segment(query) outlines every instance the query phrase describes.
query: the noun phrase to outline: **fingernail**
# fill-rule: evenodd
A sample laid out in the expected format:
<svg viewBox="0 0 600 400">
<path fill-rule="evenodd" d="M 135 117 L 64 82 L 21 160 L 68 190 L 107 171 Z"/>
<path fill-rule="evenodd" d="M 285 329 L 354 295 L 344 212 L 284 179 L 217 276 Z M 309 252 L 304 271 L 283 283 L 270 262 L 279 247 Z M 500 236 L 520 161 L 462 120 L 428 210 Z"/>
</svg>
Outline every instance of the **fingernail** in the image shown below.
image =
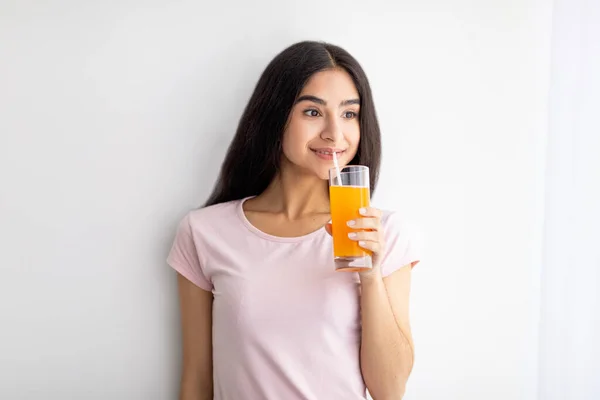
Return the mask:
<svg viewBox="0 0 600 400">
<path fill-rule="evenodd" d="M 354 232 L 350 232 L 348 235 L 349 238 L 356 238 L 357 234 Z"/>
<path fill-rule="evenodd" d="M 348 226 L 352 226 L 356 225 L 356 222 L 353 220 L 351 220 L 347 222 L 347 224 Z"/>
<path fill-rule="evenodd" d="M 366 208 L 362 207 L 364 208 L 360 208 L 359 211 L 359 212 L 361 215 L 365 215 L 367 211 Z"/>
<path fill-rule="evenodd" d="M 361 246 L 365 246 L 366 242 L 364 241 L 360 241 L 358 242 L 359 246 L 363 247 Z"/>
</svg>

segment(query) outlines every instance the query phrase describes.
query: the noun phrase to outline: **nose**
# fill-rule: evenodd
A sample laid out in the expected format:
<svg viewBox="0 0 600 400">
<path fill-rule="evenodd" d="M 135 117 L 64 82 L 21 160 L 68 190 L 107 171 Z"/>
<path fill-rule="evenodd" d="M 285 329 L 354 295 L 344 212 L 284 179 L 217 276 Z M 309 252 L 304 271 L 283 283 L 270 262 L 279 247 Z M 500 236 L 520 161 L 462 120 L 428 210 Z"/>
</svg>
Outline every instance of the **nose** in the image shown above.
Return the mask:
<svg viewBox="0 0 600 400">
<path fill-rule="evenodd" d="M 340 122 L 335 118 L 328 118 L 326 124 L 326 125 L 320 135 L 321 139 L 328 141 L 332 143 L 338 143 L 342 141 L 343 137 L 342 126 Z"/>
</svg>

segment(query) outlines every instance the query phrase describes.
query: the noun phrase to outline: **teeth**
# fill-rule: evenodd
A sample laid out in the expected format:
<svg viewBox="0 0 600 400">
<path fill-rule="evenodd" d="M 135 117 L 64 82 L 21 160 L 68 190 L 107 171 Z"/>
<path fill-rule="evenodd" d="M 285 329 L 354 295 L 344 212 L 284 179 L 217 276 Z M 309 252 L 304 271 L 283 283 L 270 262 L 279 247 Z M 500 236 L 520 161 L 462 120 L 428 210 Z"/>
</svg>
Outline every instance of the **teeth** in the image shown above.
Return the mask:
<svg viewBox="0 0 600 400">
<path fill-rule="evenodd" d="M 332 152 L 317 150 L 315 150 L 316 152 L 320 154 L 329 155 L 333 154 Z"/>
</svg>

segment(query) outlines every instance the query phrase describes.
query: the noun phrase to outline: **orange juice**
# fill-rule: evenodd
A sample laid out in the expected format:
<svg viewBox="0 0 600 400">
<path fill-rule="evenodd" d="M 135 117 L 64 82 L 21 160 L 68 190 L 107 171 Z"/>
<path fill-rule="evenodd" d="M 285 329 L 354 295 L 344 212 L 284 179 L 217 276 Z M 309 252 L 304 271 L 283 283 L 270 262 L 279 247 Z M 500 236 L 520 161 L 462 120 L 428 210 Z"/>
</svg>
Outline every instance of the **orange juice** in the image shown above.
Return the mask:
<svg viewBox="0 0 600 400">
<path fill-rule="evenodd" d="M 362 217 L 359 213 L 359 209 L 370 205 L 370 187 L 348 186 L 330 186 L 330 208 L 332 223 L 334 258 L 339 258 L 348 259 L 359 258 L 371 255 L 371 252 L 360 247 L 357 241 L 352 240 L 348 237 L 348 233 L 358 231 L 347 226 L 347 222 Z M 360 270 L 364 268 L 344 268 L 344 270 Z"/>
</svg>

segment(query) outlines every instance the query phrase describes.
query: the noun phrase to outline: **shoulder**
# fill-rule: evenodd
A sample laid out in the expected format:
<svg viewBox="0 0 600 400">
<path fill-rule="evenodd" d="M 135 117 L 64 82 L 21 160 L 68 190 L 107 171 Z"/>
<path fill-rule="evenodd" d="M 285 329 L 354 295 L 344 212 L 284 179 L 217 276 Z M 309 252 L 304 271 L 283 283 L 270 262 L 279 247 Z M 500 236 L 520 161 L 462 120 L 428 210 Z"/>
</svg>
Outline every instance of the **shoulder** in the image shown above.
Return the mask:
<svg viewBox="0 0 600 400">
<path fill-rule="evenodd" d="M 187 236 L 196 241 L 212 235 L 221 235 L 226 234 L 232 230 L 239 228 L 240 218 L 238 215 L 240 207 L 241 199 L 209 206 L 189 211 L 180 219 L 177 230 L 178 234 L 183 236 Z"/>
<path fill-rule="evenodd" d="M 239 207 L 242 200 L 228 201 L 230 202 L 221 203 L 193 210 L 187 213 L 182 222 L 188 224 L 192 232 L 199 230 L 205 229 L 212 226 L 226 227 L 227 226 L 238 218 Z"/>
<path fill-rule="evenodd" d="M 381 220 L 386 246 L 382 267 L 385 277 L 402 266 L 409 265 L 415 266 L 420 260 L 423 250 L 423 234 L 419 225 L 409 213 L 390 210 L 382 210 L 382 216 Z"/>
<path fill-rule="evenodd" d="M 405 212 L 401 212 L 393 210 L 386 210 L 382 209 L 381 223 L 385 231 L 386 230 L 399 232 L 403 232 L 414 231 L 419 230 L 418 225 L 414 218 Z"/>
<path fill-rule="evenodd" d="M 176 236 L 174 241 L 171 259 L 172 261 L 179 253 L 179 259 L 185 259 L 188 261 L 196 257 L 196 253 L 201 260 L 207 257 L 207 252 L 202 250 L 206 250 L 206 245 L 214 238 L 218 238 L 231 237 L 233 233 L 238 230 L 240 220 L 237 214 L 241 199 L 188 211 L 180 221 L 177 230 Z"/>
<path fill-rule="evenodd" d="M 214 250 L 214 239 L 227 244 L 228 239 L 237 228 L 236 221 L 240 221 L 236 213 L 241 201 L 237 200 L 190 211 L 180 220 L 176 235 L 167 259 L 167 263 L 182 275 L 202 289 L 209 291 L 212 287 L 210 275 L 207 271 L 209 258 Z"/>
<path fill-rule="evenodd" d="M 387 241 L 401 242 L 405 243 L 410 242 L 414 245 L 419 247 L 422 245 L 423 237 L 423 233 L 419 223 L 409 213 L 390 210 L 382 210 L 381 222 L 386 240 Z"/>
</svg>

